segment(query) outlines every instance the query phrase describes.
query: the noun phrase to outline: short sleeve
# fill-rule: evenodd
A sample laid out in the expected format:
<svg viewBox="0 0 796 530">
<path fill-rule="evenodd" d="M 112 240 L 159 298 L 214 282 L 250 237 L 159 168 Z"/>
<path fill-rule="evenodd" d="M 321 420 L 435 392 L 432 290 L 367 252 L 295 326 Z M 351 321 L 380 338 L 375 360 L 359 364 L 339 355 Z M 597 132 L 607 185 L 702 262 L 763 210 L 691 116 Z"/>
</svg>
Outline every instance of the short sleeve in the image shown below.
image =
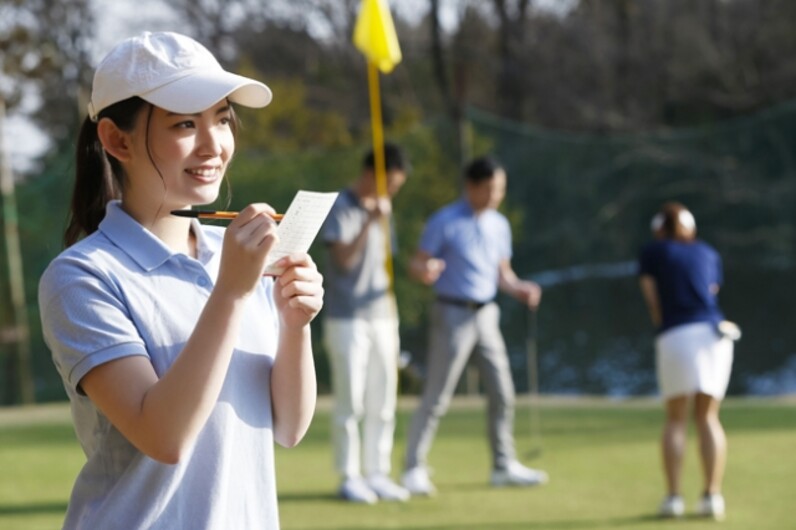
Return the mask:
<svg viewBox="0 0 796 530">
<path fill-rule="evenodd" d="M 643 247 L 640 253 L 638 263 L 638 276 L 646 275 L 650 275 L 654 276 L 655 274 L 656 255 L 654 245 L 648 244 Z"/>
<path fill-rule="evenodd" d="M 82 394 L 78 386 L 83 376 L 96 367 L 112 360 L 133 355 L 147 355 L 145 344 L 134 324 L 121 294 L 113 285 L 109 278 L 78 263 L 57 260 L 46 271 L 39 285 L 39 301 L 44 339 L 52 354 L 54 362 L 65 384 Z"/>
<path fill-rule="evenodd" d="M 505 217 L 501 216 L 503 236 L 499 238 L 500 246 L 499 252 L 501 260 L 510 260 L 512 256 L 512 248 L 513 244 L 512 239 L 512 233 L 510 225 L 508 221 Z"/>
<path fill-rule="evenodd" d="M 322 237 L 324 242 L 329 243 L 340 241 L 342 233 L 341 221 L 340 217 L 341 211 L 341 198 L 338 197 L 324 223 L 322 231 Z"/>
<path fill-rule="evenodd" d="M 341 193 L 332 208 L 323 226 L 322 231 L 323 240 L 326 244 L 339 242 L 347 244 L 354 240 L 360 233 L 365 220 L 361 209 L 350 201 L 344 193 Z"/>
<path fill-rule="evenodd" d="M 440 220 L 440 215 L 435 215 L 429 219 L 422 233 L 419 245 L 420 250 L 434 257 L 439 257 L 444 247 L 445 238 L 444 225 Z"/>
</svg>

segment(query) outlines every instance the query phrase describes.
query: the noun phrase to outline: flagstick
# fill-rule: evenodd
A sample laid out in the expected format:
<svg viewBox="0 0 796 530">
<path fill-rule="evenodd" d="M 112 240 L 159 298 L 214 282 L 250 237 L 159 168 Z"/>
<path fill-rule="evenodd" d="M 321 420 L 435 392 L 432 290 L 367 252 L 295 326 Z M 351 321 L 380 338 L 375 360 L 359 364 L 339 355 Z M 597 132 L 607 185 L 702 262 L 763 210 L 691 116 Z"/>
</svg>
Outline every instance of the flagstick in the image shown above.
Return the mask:
<svg viewBox="0 0 796 530">
<path fill-rule="evenodd" d="M 387 183 L 384 144 L 384 139 L 379 80 L 379 73 L 374 61 L 368 61 L 368 74 L 372 131 L 377 195 L 381 197 L 387 197 Z M 393 287 L 393 273 L 392 254 L 389 216 L 383 216 L 382 221 L 382 228 L 385 235 L 385 266 L 388 276 L 390 287 Z"/>
</svg>

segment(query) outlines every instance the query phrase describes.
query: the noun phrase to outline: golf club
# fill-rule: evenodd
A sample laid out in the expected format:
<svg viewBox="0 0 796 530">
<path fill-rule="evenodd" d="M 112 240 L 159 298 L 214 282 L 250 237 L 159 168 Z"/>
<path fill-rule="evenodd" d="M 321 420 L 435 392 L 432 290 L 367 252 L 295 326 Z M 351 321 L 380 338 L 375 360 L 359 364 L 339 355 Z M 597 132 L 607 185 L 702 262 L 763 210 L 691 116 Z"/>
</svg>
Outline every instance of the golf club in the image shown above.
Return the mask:
<svg viewBox="0 0 796 530">
<path fill-rule="evenodd" d="M 531 440 L 531 448 L 528 454 L 528 458 L 536 458 L 542 455 L 542 442 L 539 403 L 538 364 L 538 329 L 537 314 L 538 308 L 529 308 L 526 310 L 527 318 L 526 341 L 526 360 L 528 383 L 530 436 Z"/>
</svg>

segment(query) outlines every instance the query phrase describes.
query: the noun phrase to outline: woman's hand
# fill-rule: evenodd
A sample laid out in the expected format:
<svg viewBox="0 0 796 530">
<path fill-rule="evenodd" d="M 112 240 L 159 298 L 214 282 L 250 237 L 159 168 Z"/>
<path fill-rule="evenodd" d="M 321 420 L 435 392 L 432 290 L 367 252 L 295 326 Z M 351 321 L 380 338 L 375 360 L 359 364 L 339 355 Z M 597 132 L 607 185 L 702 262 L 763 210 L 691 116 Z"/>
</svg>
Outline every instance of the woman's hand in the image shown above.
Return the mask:
<svg viewBox="0 0 796 530">
<path fill-rule="evenodd" d="M 310 323 L 322 308 L 324 291 L 322 285 L 323 279 L 311 257 L 305 253 L 297 253 L 285 257 L 279 260 L 276 265 L 284 268 L 284 272 L 274 280 L 274 296 L 277 308 L 280 314 L 282 325 L 291 328 L 300 328 Z"/>
<path fill-rule="evenodd" d="M 262 276 L 268 254 L 278 240 L 276 231 L 277 225 L 272 216 L 276 211 L 266 203 L 255 203 L 243 209 L 227 228 L 224 238 L 219 274 L 216 288 L 237 297 L 246 297 L 254 291 Z"/>
</svg>

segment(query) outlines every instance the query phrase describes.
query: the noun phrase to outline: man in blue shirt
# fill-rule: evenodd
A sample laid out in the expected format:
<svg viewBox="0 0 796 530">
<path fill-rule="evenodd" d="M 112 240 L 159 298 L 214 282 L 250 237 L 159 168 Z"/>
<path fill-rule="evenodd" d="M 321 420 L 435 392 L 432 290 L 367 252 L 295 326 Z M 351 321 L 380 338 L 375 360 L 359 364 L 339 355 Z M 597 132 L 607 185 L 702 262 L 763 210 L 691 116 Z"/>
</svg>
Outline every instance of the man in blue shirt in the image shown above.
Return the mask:
<svg viewBox="0 0 796 530">
<path fill-rule="evenodd" d="M 546 472 L 529 469 L 517 461 L 513 438 L 514 390 L 505 344 L 499 327 L 500 311 L 494 300 L 498 288 L 532 308 L 538 307 L 542 290 L 536 283 L 519 279 L 511 266 L 511 231 L 508 220 L 496 210 L 505 196 L 506 172 L 493 158 L 483 157 L 472 161 L 465 170 L 465 193 L 462 199 L 441 209 L 430 218 L 425 228 L 418 250 L 411 263 L 412 276 L 426 285 L 434 285 L 436 297 L 432 310 L 426 381 L 420 405 L 413 417 L 409 433 L 403 480 L 404 486 L 414 495 L 431 495 L 436 491 L 429 477 L 426 461 L 440 419 L 446 412 L 461 374 L 473 350 L 478 351 L 480 372 L 488 394 L 488 418 L 493 471 L 491 481 L 494 486 L 529 486 L 545 483 L 548 479 Z"/>
</svg>

